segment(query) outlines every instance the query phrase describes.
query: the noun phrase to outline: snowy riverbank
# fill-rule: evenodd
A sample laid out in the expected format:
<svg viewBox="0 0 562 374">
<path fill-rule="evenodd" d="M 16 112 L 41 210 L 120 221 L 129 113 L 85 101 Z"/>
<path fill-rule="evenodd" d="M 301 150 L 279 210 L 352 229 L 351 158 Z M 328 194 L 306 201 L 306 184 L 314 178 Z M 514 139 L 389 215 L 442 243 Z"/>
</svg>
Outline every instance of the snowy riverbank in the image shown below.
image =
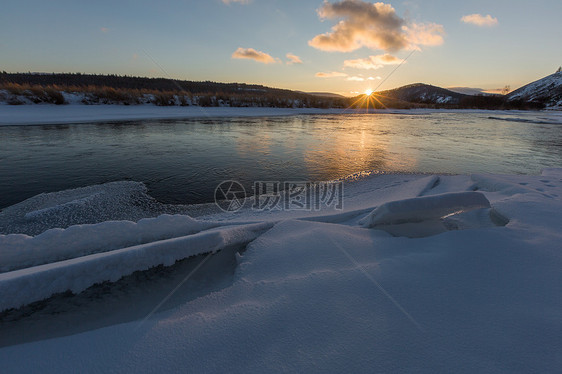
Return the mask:
<svg viewBox="0 0 562 374">
<path fill-rule="evenodd" d="M 304 108 L 291 109 L 279 108 L 241 108 L 219 107 L 201 107 L 197 106 L 181 107 L 163 107 L 151 105 L 137 105 L 133 106 L 115 105 L 22 105 L 18 106 L 0 105 L 0 125 L 28 125 L 51 124 L 85 123 L 107 121 L 127 121 L 165 119 L 210 118 L 243 117 L 278 116 L 286 116 L 302 114 L 334 114 L 343 113 L 342 109 L 326 109 Z"/>
<path fill-rule="evenodd" d="M 297 211 L 262 212 L 246 208 L 234 214 L 203 212 L 196 218 L 166 215 L 136 223 L 111 220 L 111 213 L 91 211 L 88 201 L 95 199 L 104 210 L 113 205 L 104 185 L 49 195 L 5 209 L 0 216 L 25 229 L 35 221 L 58 220 L 66 222 L 66 229 L 50 230 L 34 237 L 18 234 L 0 236 L 3 272 L 0 276 L 1 308 L 16 307 L 69 289 L 79 293 L 95 283 L 123 278 L 119 287 L 93 288 L 75 297 L 53 298 L 36 307 L 35 313 L 5 312 L 1 323 L 0 358 L 5 372 L 152 372 L 156 371 L 223 372 L 555 372 L 562 364 L 562 298 L 562 257 L 559 246 L 562 239 L 562 169 L 547 169 L 539 176 L 472 175 L 460 176 L 385 175 L 345 183 L 344 211 L 301 212 Z M 191 270 L 173 276 L 162 271 L 149 283 L 131 273 L 199 254 Z M 84 214 L 105 217 L 97 224 L 75 226 L 71 221 Z M 199 276 L 197 287 L 182 291 L 181 286 L 192 270 Z M 162 307 L 177 285 L 180 297 L 170 307 Z M 169 276 L 177 280 L 155 292 L 152 286 Z M 133 182 L 126 182 L 110 188 L 139 190 Z M 232 259 L 218 265 L 211 259 L 230 253 Z M 116 204 L 114 214 L 122 214 L 124 206 Z M 209 285 L 213 277 L 220 277 L 220 284 Z"/>
<path fill-rule="evenodd" d="M 165 107 L 150 105 L 82 105 L 78 104 L 60 105 L 38 104 L 36 105 L 0 105 L 0 125 L 28 125 L 86 123 L 108 121 L 127 121 L 169 119 L 212 118 L 247 117 L 286 116 L 305 114 L 364 114 L 366 110 L 301 108 L 290 109 L 284 108 L 263 108 L 201 107 L 197 106 L 179 107 Z M 507 121 L 514 117 L 523 121 L 536 122 L 537 113 L 548 123 L 562 123 L 562 111 L 546 111 L 542 112 L 524 111 L 493 111 L 475 110 L 415 109 L 407 110 L 389 109 L 387 110 L 377 110 L 376 113 L 397 114 L 421 114 L 466 112 L 494 116 L 508 116 Z"/>
</svg>

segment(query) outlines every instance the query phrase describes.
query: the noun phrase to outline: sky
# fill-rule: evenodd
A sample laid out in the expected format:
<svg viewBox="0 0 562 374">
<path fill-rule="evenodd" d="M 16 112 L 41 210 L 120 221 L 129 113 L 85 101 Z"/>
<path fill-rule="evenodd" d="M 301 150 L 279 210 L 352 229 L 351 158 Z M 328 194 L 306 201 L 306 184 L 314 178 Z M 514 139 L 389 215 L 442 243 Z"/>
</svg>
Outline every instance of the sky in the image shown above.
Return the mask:
<svg viewBox="0 0 562 374">
<path fill-rule="evenodd" d="M 20 0 L 4 2 L 0 14 L 0 70 L 11 72 L 73 72 L 163 77 L 188 80 L 249 83 L 309 92 L 332 92 L 350 96 L 370 90 L 383 90 L 419 82 L 444 87 L 470 87 L 488 90 L 500 89 L 508 85 L 513 89 L 553 73 L 562 63 L 562 21 L 562 0 L 467 0 L 462 2 L 439 0 L 418 0 L 377 2 L 358 0 L 207 0 L 160 1 L 126 0 L 68 1 Z"/>
</svg>

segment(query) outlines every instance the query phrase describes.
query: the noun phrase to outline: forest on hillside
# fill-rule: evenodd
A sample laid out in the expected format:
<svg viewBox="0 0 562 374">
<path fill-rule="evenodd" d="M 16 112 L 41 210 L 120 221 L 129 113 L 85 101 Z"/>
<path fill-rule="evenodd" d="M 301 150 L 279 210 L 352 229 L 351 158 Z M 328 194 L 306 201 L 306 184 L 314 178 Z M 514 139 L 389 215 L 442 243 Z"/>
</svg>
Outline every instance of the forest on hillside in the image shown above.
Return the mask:
<svg viewBox="0 0 562 374">
<path fill-rule="evenodd" d="M 63 92 L 81 94 L 85 97 L 81 100 L 83 104 L 120 104 L 129 105 L 149 103 L 162 106 L 175 105 L 223 106 L 240 107 L 248 106 L 259 107 L 295 107 L 340 108 L 346 107 L 349 103 L 345 98 L 317 96 L 294 91 L 240 83 L 222 83 L 207 81 L 202 82 L 177 80 L 162 78 L 152 78 L 112 75 L 83 74 L 79 73 L 47 74 L 25 73 L 11 73 L 1 72 L 0 77 L 0 89 L 12 95 L 10 104 L 24 104 L 23 98 L 27 98 L 36 103 L 46 102 L 57 104 L 65 104 Z"/>
<path fill-rule="evenodd" d="M 207 81 L 189 81 L 161 78 L 71 73 L 9 73 L 0 71 L 0 101 L 13 105 L 36 103 L 47 103 L 61 105 L 69 103 L 70 97 L 75 102 L 88 105 L 103 104 L 135 105 L 150 104 L 161 106 L 200 106 L 302 108 L 406 109 L 419 108 L 462 109 L 543 109 L 545 104 L 538 102 L 527 102 L 520 100 L 510 101 L 503 95 L 481 95 L 473 96 L 453 93 L 444 89 L 427 85 L 412 85 L 368 95 L 359 95 L 353 98 L 328 96 L 242 83 L 223 83 Z M 456 99 L 450 102 L 440 102 L 423 93 L 420 95 L 419 89 L 438 91 L 443 96 L 445 90 Z"/>
</svg>

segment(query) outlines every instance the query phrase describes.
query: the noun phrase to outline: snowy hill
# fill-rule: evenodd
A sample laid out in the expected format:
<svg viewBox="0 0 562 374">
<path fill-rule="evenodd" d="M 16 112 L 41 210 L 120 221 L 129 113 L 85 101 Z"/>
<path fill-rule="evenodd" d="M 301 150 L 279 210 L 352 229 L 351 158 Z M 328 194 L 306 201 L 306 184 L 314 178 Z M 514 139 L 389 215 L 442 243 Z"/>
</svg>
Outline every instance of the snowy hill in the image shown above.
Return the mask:
<svg viewBox="0 0 562 374">
<path fill-rule="evenodd" d="M 383 97 L 385 97 L 413 103 L 436 104 L 458 104 L 466 95 L 439 87 L 420 83 L 408 85 L 395 89 L 378 92 L 377 94 Z"/>
<path fill-rule="evenodd" d="M 562 108 L 562 71 L 558 71 L 553 74 L 526 85 L 514 91 L 507 95 L 508 101 L 513 101 L 520 100 L 526 102 L 540 102 L 545 104 L 549 108 Z"/>
</svg>

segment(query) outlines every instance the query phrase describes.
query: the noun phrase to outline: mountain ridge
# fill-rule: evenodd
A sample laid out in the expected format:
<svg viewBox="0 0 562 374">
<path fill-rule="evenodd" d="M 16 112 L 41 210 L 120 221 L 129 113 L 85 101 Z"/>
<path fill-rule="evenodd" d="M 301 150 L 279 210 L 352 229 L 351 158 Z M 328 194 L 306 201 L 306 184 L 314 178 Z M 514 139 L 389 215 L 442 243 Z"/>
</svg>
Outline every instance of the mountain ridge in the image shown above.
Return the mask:
<svg viewBox="0 0 562 374">
<path fill-rule="evenodd" d="M 508 101 L 538 102 L 543 103 L 548 107 L 555 108 L 562 108 L 562 69 L 558 69 L 558 71 L 552 74 L 523 86 L 505 96 Z"/>
<path fill-rule="evenodd" d="M 375 94 L 382 97 L 386 97 L 412 103 L 427 104 L 459 104 L 462 98 L 466 97 L 467 95 L 455 92 L 444 88 L 423 83 L 414 83 L 393 89 L 375 92 Z"/>
<path fill-rule="evenodd" d="M 0 72 L 0 102 L 14 105 L 40 103 L 63 104 L 121 104 L 125 105 L 150 104 L 165 106 L 172 105 L 182 106 L 195 105 L 199 106 L 258 107 L 301 108 L 305 107 L 324 108 L 438 108 L 461 109 L 465 108 L 486 109 L 562 109 L 562 74 L 560 70 L 553 74 L 530 83 L 506 95 L 480 93 L 476 95 L 470 95 L 425 83 L 415 83 L 392 89 L 376 92 L 369 96 L 361 95 L 351 98 L 328 92 L 304 92 L 243 83 L 224 83 L 208 81 L 184 81 L 175 79 L 72 73 L 12 73 Z"/>
</svg>

